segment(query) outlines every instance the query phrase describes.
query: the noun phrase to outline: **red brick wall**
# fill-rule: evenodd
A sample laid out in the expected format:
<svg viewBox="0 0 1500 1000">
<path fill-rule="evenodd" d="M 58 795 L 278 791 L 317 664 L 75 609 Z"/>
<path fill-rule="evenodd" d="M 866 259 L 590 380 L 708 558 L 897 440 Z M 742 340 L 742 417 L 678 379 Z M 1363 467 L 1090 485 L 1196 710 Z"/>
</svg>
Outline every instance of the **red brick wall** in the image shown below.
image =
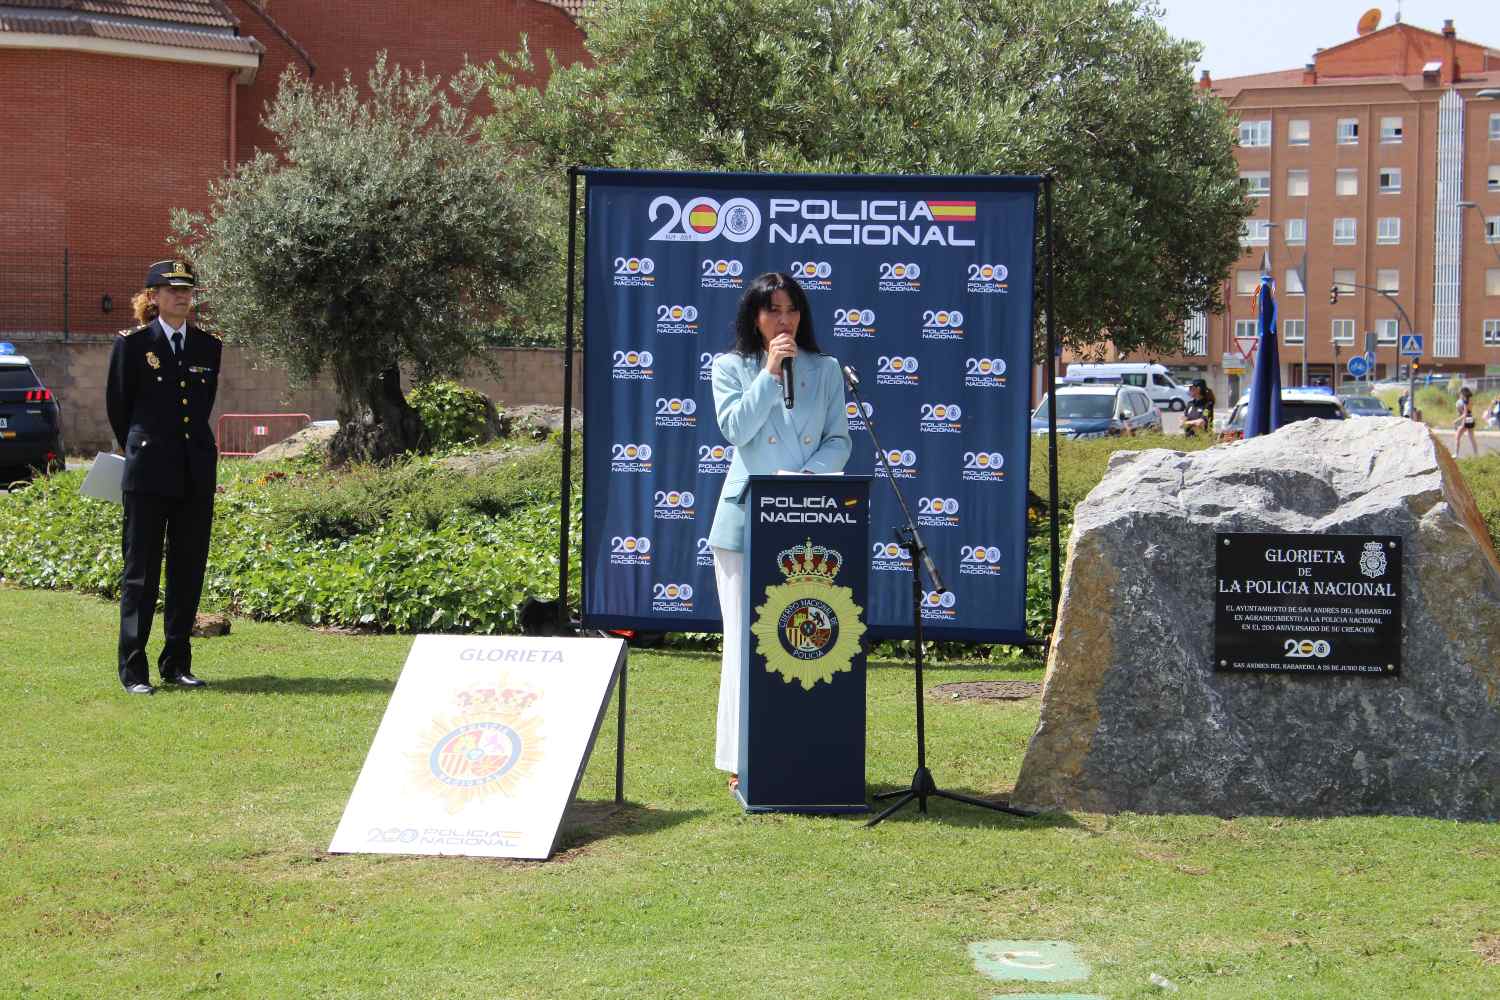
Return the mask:
<svg viewBox="0 0 1500 1000">
<path fill-rule="evenodd" d="M 429 75 L 451 76 L 467 62 L 484 63 L 518 48 L 524 32 L 544 80 L 549 48 L 564 65 L 586 59 L 583 35 L 576 23 L 561 10 L 538 0 L 488 0 L 484 4 L 465 0 L 338 0 L 326 3 L 270 2 L 266 9 L 279 25 L 306 50 L 316 65 L 315 81 L 324 86 L 341 82 L 347 69 L 361 87 L 379 51 L 386 50 L 390 61 L 414 70 L 424 67 Z M 253 147 L 271 148 L 272 138 L 258 123 L 267 102 L 274 99 L 280 75 L 290 62 L 306 73 L 306 65 L 280 41 L 245 0 L 230 0 L 230 7 L 241 22 L 241 33 L 251 34 L 268 46 L 267 56 L 254 84 L 240 93 L 240 159 L 253 155 Z"/>
<path fill-rule="evenodd" d="M 128 324 L 128 297 L 139 288 L 148 264 L 169 254 L 165 243 L 172 208 L 206 209 L 208 180 L 220 174 L 228 156 L 228 70 L 88 53 L 0 49 L 0 86 L 4 139 L 0 144 L 0 257 L 0 329 L 63 329 L 59 289 L 63 248 L 71 250 L 68 329 L 75 332 L 111 332 Z M 99 302 L 106 292 L 112 296 L 115 311 L 104 315 Z"/>
</svg>

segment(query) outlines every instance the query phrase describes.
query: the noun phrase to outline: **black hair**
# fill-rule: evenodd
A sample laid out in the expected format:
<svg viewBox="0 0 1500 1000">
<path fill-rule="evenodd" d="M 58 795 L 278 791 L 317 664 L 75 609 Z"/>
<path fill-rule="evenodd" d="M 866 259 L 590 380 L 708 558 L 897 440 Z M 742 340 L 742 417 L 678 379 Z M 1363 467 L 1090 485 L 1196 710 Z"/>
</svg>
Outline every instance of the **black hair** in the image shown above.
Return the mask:
<svg viewBox="0 0 1500 1000">
<path fill-rule="evenodd" d="M 815 341 L 810 305 L 803 289 L 790 274 L 769 271 L 752 280 L 740 301 L 735 322 L 733 352 L 748 357 L 764 353 L 765 345 L 757 326 L 758 317 L 761 311 L 770 307 L 775 291 L 785 291 L 800 314 L 800 319 L 794 340 L 799 348 L 810 353 L 821 353 Z"/>
</svg>

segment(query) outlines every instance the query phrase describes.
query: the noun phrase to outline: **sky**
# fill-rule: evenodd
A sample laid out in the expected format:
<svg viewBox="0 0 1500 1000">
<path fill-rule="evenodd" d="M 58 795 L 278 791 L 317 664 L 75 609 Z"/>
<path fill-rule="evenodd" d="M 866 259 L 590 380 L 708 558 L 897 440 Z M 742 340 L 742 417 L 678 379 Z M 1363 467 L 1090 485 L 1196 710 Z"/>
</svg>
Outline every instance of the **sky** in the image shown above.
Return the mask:
<svg viewBox="0 0 1500 1000">
<path fill-rule="evenodd" d="M 1398 4 L 1391 0 L 1257 0 L 1242 4 L 1225 3 L 1221 0 L 1159 0 L 1165 12 L 1162 22 L 1172 35 L 1201 42 L 1204 54 L 1193 75 L 1206 68 L 1215 79 L 1300 67 L 1311 60 L 1315 48 L 1332 46 L 1354 38 L 1360 15 L 1374 6 L 1382 10 L 1381 28 L 1393 23 Z M 1500 0 L 1406 0 L 1399 4 L 1403 23 L 1440 32 L 1444 19 L 1453 19 L 1460 38 L 1500 50 Z"/>
</svg>

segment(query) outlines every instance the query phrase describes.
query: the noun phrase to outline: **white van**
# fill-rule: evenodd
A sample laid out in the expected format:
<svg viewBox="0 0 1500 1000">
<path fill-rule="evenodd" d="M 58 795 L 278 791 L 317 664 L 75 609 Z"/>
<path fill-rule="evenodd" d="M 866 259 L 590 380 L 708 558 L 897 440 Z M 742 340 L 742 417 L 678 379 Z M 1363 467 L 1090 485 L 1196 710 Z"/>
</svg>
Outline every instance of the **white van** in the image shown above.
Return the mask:
<svg viewBox="0 0 1500 1000">
<path fill-rule="evenodd" d="M 1118 362 L 1114 363 L 1069 363 L 1066 374 L 1069 380 L 1086 384 L 1093 378 L 1106 378 L 1144 389 L 1158 407 L 1175 411 L 1184 410 L 1189 399 L 1188 389 L 1176 382 L 1165 367 L 1159 364 L 1139 362 Z"/>
</svg>

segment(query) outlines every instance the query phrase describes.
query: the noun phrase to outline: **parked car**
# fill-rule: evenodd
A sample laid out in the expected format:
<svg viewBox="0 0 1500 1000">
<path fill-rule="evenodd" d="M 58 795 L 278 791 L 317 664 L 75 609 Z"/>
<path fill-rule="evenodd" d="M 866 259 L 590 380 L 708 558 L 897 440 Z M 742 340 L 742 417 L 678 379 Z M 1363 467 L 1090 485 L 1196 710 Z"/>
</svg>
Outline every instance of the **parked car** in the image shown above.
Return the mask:
<svg viewBox="0 0 1500 1000">
<path fill-rule="evenodd" d="M 1350 417 L 1388 417 L 1394 415 L 1387 405 L 1376 397 L 1371 395 L 1357 394 L 1359 395 L 1345 395 L 1340 398 L 1346 412 Z"/>
<path fill-rule="evenodd" d="M 6 483 L 26 475 L 31 470 L 47 472 L 60 471 L 64 465 L 60 406 L 53 394 L 40 380 L 26 357 L 14 354 L 10 344 L 0 344 L 0 481 Z"/>
<path fill-rule="evenodd" d="M 1075 385 L 1060 382 L 1056 387 L 1057 425 L 1059 435 L 1078 439 L 1093 438 L 1162 430 L 1161 414 L 1144 390 L 1120 383 Z M 1031 433 L 1044 435 L 1048 433 L 1048 397 L 1044 396 L 1031 418 Z"/>
<path fill-rule="evenodd" d="M 1314 418 L 1336 420 L 1343 420 L 1348 417 L 1341 400 L 1330 392 L 1314 388 L 1286 388 L 1281 391 L 1281 397 L 1283 424 Z M 1243 438 L 1245 414 L 1250 397 L 1246 396 L 1238 401 L 1233 408 L 1229 420 L 1224 424 L 1219 436 L 1220 441 L 1231 441 Z"/>
<path fill-rule="evenodd" d="M 1184 410 L 1190 398 L 1187 387 L 1176 382 L 1168 370 L 1159 364 L 1141 362 L 1081 363 L 1068 364 L 1067 374 L 1068 380 L 1082 383 L 1118 381 L 1126 385 L 1143 389 L 1157 406 L 1174 411 Z"/>
</svg>

